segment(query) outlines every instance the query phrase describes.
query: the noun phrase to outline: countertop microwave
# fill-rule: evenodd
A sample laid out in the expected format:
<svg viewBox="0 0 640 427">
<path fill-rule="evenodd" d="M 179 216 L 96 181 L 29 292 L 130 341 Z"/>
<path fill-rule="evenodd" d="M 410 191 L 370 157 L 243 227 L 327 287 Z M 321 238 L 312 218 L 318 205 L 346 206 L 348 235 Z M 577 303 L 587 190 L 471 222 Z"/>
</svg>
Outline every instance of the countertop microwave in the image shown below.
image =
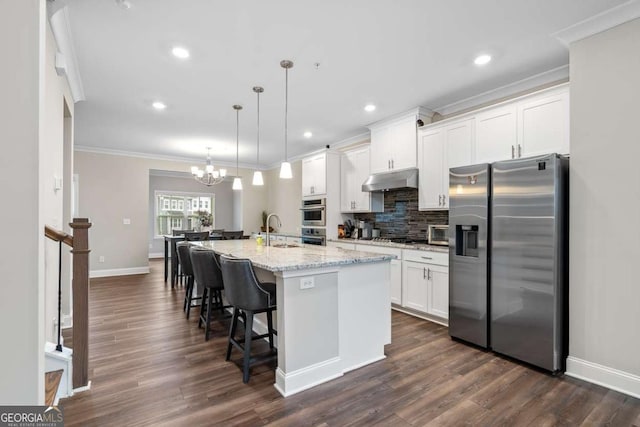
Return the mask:
<svg viewBox="0 0 640 427">
<path fill-rule="evenodd" d="M 448 225 L 428 225 L 428 234 L 427 236 L 428 244 L 437 245 L 448 246 L 449 242 Z"/>
</svg>

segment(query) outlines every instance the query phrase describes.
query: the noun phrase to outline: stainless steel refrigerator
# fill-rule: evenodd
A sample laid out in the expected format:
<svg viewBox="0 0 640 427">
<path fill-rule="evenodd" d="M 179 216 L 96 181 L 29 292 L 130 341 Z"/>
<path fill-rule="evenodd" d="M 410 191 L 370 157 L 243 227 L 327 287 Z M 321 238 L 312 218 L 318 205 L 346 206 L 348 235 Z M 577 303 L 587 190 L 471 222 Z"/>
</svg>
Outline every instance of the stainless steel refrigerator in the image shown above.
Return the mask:
<svg viewBox="0 0 640 427">
<path fill-rule="evenodd" d="M 449 263 L 450 267 L 449 282 L 449 332 L 452 336 L 486 348 L 489 344 L 488 323 L 488 291 L 489 255 L 488 251 L 491 180 L 491 171 L 489 163 L 455 168 L 450 169 L 449 212 Z"/>
<path fill-rule="evenodd" d="M 458 330 L 469 322 L 469 314 L 462 317 L 461 313 L 481 313 L 480 291 L 475 288 L 481 278 L 486 278 L 485 287 L 489 297 L 484 301 L 488 316 L 488 346 L 495 351 L 554 372 L 564 370 L 567 344 L 568 236 L 568 159 L 555 154 L 498 162 L 491 164 L 486 206 L 474 202 L 475 209 L 456 200 L 465 200 L 467 187 L 456 187 L 456 182 L 465 179 L 460 167 L 451 170 L 450 193 L 450 253 L 450 335 L 475 343 L 474 337 L 478 337 L 482 346 L 482 333 L 470 338 L 458 335 Z M 474 258 L 480 263 L 483 244 L 479 234 L 477 241 L 479 251 L 466 255 L 459 245 L 469 245 L 466 235 L 474 217 L 480 219 L 486 216 L 489 229 L 486 246 L 486 274 L 476 265 L 478 273 L 470 283 L 468 260 Z M 473 181 L 473 171 L 470 165 L 471 174 L 466 174 L 466 180 Z M 478 315 L 476 325 L 485 324 Z M 476 221 L 479 233 L 481 229 L 481 221 Z M 471 304 L 475 309 L 461 310 Z M 470 224 L 460 223 L 460 217 Z M 480 170 L 488 165 L 480 165 Z M 459 198 L 457 192 L 463 193 Z"/>
</svg>

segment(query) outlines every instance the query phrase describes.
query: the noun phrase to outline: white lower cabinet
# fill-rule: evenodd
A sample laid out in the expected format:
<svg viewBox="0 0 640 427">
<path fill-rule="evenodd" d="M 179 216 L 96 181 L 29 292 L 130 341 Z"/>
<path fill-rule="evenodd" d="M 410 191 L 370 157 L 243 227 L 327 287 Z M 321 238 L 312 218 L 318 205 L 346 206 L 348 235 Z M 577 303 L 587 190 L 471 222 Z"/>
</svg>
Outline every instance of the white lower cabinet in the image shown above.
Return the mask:
<svg viewBox="0 0 640 427">
<path fill-rule="evenodd" d="M 391 261 L 391 303 L 393 304 L 402 305 L 402 264 L 401 260 L 397 259 Z"/>
<path fill-rule="evenodd" d="M 402 297 L 402 306 L 427 313 L 428 307 L 428 292 L 427 279 L 426 264 L 409 261 L 403 261 L 403 270 Z"/>
<path fill-rule="evenodd" d="M 427 310 L 428 313 L 443 318 L 448 319 L 449 295 L 448 267 L 436 265 L 427 265 L 427 277 L 429 294 Z"/>
<path fill-rule="evenodd" d="M 448 254 L 436 252 L 409 250 L 403 250 L 402 293 L 402 306 L 422 313 L 444 319 L 448 319 L 449 292 L 448 273 Z"/>
</svg>

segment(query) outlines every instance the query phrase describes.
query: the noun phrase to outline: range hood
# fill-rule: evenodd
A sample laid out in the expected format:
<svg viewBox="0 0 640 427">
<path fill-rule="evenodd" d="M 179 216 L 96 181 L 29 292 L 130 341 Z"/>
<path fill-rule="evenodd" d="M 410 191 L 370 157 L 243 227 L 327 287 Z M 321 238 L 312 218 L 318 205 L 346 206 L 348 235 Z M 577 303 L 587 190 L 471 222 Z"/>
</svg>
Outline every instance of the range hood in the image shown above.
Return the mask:
<svg viewBox="0 0 640 427">
<path fill-rule="evenodd" d="M 393 189 L 408 188 L 418 188 L 418 168 L 412 168 L 410 169 L 381 173 L 370 175 L 368 179 L 362 184 L 362 191 L 369 192 L 374 192 L 385 191 Z"/>
</svg>

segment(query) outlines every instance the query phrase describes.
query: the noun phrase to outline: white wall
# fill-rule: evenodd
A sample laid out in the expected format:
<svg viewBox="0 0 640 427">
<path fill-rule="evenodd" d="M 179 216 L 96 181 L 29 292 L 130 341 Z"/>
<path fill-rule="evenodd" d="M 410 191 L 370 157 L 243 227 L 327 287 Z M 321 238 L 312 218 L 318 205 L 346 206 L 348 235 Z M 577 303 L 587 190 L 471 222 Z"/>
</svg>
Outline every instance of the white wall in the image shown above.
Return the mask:
<svg viewBox="0 0 640 427">
<path fill-rule="evenodd" d="M 149 218 L 148 222 L 149 230 L 149 244 L 153 246 L 149 248 L 149 254 L 156 254 L 163 253 L 164 249 L 164 238 L 155 238 L 155 191 L 168 191 L 210 194 L 215 197 L 214 228 L 230 230 L 234 230 L 234 219 L 235 215 L 234 206 L 234 192 L 231 187 L 233 182 L 226 181 L 211 187 L 207 187 L 197 182 L 190 176 L 184 177 L 164 176 L 150 175 L 149 180 Z"/>
<path fill-rule="evenodd" d="M 3 232 L 5 243 L 0 250 L 0 273 L 3 283 L 0 287 L 0 331 L 5 344 L 1 357 L 3 369 L 0 382 L 0 401 L 3 405 L 42 404 L 44 400 L 44 242 L 43 231 L 45 216 L 39 201 L 40 191 L 39 150 L 44 131 L 44 60 L 46 28 L 44 0 L 0 0 L 0 49 L 3 58 L 0 70 L 0 91 L 3 99 L 0 105 L 0 140 L 2 144 L 2 155 L 0 159 L 0 182 L 6 183 L 3 197 L 12 202 L 0 210 L 0 222 L 5 225 Z"/>
<path fill-rule="evenodd" d="M 79 203 L 80 216 L 89 218 L 93 225 L 89 232 L 90 260 L 90 271 L 133 269 L 148 269 L 149 199 L 149 170 L 177 171 L 184 172 L 190 170 L 191 163 L 76 151 L 74 158 L 74 170 L 79 175 L 80 185 Z M 250 184 L 250 178 L 252 171 L 240 169 L 240 173 L 244 178 L 244 189 L 241 194 L 242 202 L 242 229 L 247 233 L 260 229 L 260 212 L 266 205 L 267 187 L 255 187 Z M 131 219 L 131 225 L 123 225 L 123 218 Z M 100 255 L 105 257 L 105 263 L 98 263 Z"/>
<path fill-rule="evenodd" d="M 568 373 L 624 390 L 640 396 L 640 279 L 636 269 L 640 255 L 640 171 L 640 127 L 638 121 L 640 88 L 640 20 L 635 20 L 572 44 L 570 49 L 571 109 L 571 133 L 570 204 L 570 339 Z"/>
<path fill-rule="evenodd" d="M 64 156 L 65 102 L 72 117 L 74 107 L 70 91 L 65 77 L 58 76 L 55 70 L 56 43 L 48 23 L 46 33 L 44 126 L 45 132 L 40 148 L 40 167 L 42 190 L 40 201 L 42 205 L 45 223 L 56 229 L 71 232 L 68 226 L 63 223 L 64 199 L 64 192 L 71 192 L 70 176 L 65 177 L 64 168 Z M 57 332 L 55 325 L 57 317 L 58 287 L 58 265 L 59 253 L 58 243 L 45 239 L 45 337 L 47 341 L 56 342 Z M 67 291 L 63 295 L 65 310 L 64 314 L 70 314 L 70 294 L 69 277 L 65 276 L 67 280 L 65 287 Z M 54 176 L 66 181 L 61 190 L 54 191 Z M 62 257 L 67 263 L 62 268 L 69 271 L 70 257 Z M 68 253 L 70 248 L 64 244 L 63 251 Z M 73 142 L 68 138 L 67 144 Z"/>
</svg>

